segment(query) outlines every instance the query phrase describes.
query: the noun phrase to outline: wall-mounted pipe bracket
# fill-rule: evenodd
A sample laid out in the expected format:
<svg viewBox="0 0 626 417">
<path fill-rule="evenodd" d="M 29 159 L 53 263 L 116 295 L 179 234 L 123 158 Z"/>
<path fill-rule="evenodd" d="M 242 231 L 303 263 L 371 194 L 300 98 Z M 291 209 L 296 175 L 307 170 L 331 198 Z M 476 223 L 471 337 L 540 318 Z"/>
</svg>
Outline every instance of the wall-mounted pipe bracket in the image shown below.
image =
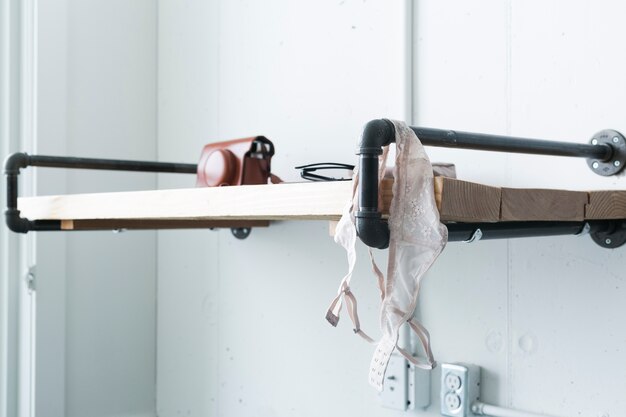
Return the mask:
<svg viewBox="0 0 626 417">
<path fill-rule="evenodd" d="M 31 230 L 39 230 L 44 231 L 57 230 L 61 230 L 61 222 L 58 220 L 31 220 L 21 217 L 17 206 L 18 190 L 18 181 L 20 170 L 32 165 L 32 157 L 25 153 L 14 153 L 6 158 L 4 165 L 4 169 L 6 178 L 7 206 L 5 213 L 5 220 L 8 228 L 15 233 L 26 233 Z"/>
<path fill-rule="evenodd" d="M 589 143 L 596 146 L 607 145 L 611 148 L 612 152 L 609 158 L 604 160 L 593 158 L 588 158 L 587 163 L 591 170 L 598 175 L 607 176 L 612 176 L 622 171 L 626 163 L 626 138 L 620 132 L 610 129 L 606 129 L 595 134 Z"/>
<path fill-rule="evenodd" d="M 622 221 L 608 221 L 606 224 L 607 228 L 590 233 L 592 239 L 595 243 L 604 248 L 611 249 L 620 247 L 626 243 L 626 224 Z"/>
<path fill-rule="evenodd" d="M 35 155 L 29 155 L 25 153 L 14 153 L 6 158 L 4 165 L 4 170 L 6 178 L 7 206 L 5 212 L 5 221 L 10 230 L 17 233 L 26 233 L 30 231 L 57 231 L 62 230 L 60 220 L 32 220 L 21 217 L 18 207 L 18 178 L 21 170 L 30 166 L 39 167 L 120 171 L 197 174 L 197 164 L 174 163 L 151 161 L 118 160 L 108 159 L 84 158 Z M 88 229 L 92 231 L 101 229 Z"/>
<path fill-rule="evenodd" d="M 242 240 L 245 239 L 249 236 L 251 232 L 251 228 L 249 227 L 240 227 L 238 228 L 231 228 L 231 232 L 235 238 Z"/>
<path fill-rule="evenodd" d="M 166 162 L 121 160 L 32 155 L 24 153 L 14 153 L 5 160 L 4 171 L 6 176 L 7 206 L 5 213 L 6 223 L 10 230 L 17 233 L 26 233 L 30 231 L 56 231 L 69 229 L 62 229 L 60 220 L 31 220 L 21 217 L 18 207 L 18 181 L 20 170 L 30 166 L 41 167 L 122 171 L 197 174 L 197 164 L 172 163 Z M 246 239 L 251 234 L 251 227 L 239 227 L 231 229 L 233 235 L 239 239 Z M 104 227 L 100 228 L 91 228 L 88 230 L 112 230 Z M 113 229 L 114 232 L 120 232 L 128 229 Z"/>
<path fill-rule="evenodd" d="M 605 176 L 614 175 L 621 171 L 626 163 L 626 138 L 615 130 L 603 130 L 593 137 L 590 144 L 585 144 L 551 141 L 416 127 L 411 127 L 424 145 L 433 146 L 492 151 L 587 158 L 588 165 L 598 174 Z M 389 228 L 378 209 L 378 158 L 382 153 L 382 147 L 395 141 L 395 126 L 388 120 L 380 119 L 371 121 L 365 126 L 357 152 L 359 156 L 359 173 L 358 208 L 355 214 L 356 227 L 359 238 L 368 246 L 381 249 L 387 248 L 389 244 Z M 459 223 L 448 225 L 450 240 L 475 241 L 475 231 L 481 230 L 483 239 L 582 234 L 589 230 L 594 241 L 604 248 L 616 248 L 626 243 L 626 224 L 624 220 L 608 220 L 589 223 L 571 222 L 527 222 L 484 224 Z"/>
</svg>

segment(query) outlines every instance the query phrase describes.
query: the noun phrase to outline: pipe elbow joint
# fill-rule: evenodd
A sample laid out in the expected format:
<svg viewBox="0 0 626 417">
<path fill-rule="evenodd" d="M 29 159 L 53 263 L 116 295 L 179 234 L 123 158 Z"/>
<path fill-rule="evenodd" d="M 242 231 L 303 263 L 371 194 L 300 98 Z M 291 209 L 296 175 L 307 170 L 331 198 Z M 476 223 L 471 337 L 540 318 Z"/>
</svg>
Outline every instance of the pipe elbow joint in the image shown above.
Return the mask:
<svg viewBox="0 0 626 417">
<path fill-rule="evenodd" d="M 355 214 L 355 218 L 357 234 L 363 243 L 370 247 L 381 249 L 386 249 L 389 245 L 390 233 L 387 222 L 382 219 L 380 213 L 369 213 L 357 212 Z"/>
<path fill-rule="evenodd" d="M 359 142 L 359 146 L 357 154 L 374 154 L 378 155 L 382 153 L 382 147 L 390 144 L 395 138 L 395 128 L 391 121 L 384 119 L 375 119 L 366 124 Z"/>
<path fill-rule="evenodd" d="M 30 161 L 30 156 L 26 153 L 18 152 L 10 155 L 5 159 L 4 164 L 4 168 L 5 174 L 19 174 L 21 168 L 25 168 L 29 165 Z"/>
<path fill-rule="evenodd" d="M 27 233 L 31 228 L 31 221 L 27 219 L 20 217 L 20 211 L 15 209 L 7 209 L 5 212 L 5 221 L 7 226 L 12 232 L 19 233 Z"/>
</svg>

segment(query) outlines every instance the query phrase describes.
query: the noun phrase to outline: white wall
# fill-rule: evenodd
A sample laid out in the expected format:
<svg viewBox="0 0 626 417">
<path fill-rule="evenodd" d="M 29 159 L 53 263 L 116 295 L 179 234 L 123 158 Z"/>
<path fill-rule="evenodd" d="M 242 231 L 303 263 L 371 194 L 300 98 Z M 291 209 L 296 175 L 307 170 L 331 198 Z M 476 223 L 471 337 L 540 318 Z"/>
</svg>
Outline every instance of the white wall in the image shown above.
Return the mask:
<svg viewBox="0 0 626 417">
<path fill-rule="evenodd" d="M 622 77 L 620 19 L 625 7 L 619 2 L 415 1 L 412 43 L 407 43 L 405 2 L 361 1 L 308 2 L 142 1 L 59 0 L 39 3 L 38 153 L 193 162 L 204 143 L 265 133 L 278 146 L 273 169 L 286 180 L 297 180 L 293 165 L 324 160 L 355 162 L 354 145 L 364 122 L 377 117 L 402 118 L 426 126 L 586 142 L 595 131 L 605 128 L 626 129 L 620 122 L 626 85 Z M 324 312 L 345 270 L 345 254 L 328 238 L 326 222 L 286 222 L 255 230 L 246 241 L 235 240 L 228 231 L 179 231 L 112 233 L 39 234 L 37 249 L 37 414 L 41 416 L 186 415 L 264 416 L 307 415 L 401 415 L 381 408 L 365 378 L 372 348 L 353 335 L 345 319 L 336 330 L 323 321 Z M 604 251 L 585 238 L 564 237 L 449 245 L 425 282 L 418 313 L 431 332 L 437 361 L 467 361 L 484 367 L 483 398 L 487 401 L 560 416 L 617 416 L 626 411 L 622 390 L 626 364 L 622 359 L 624 303 L 623 249 Z M 429 149 L 432 159 L 454 161 L 462 178 L 499 185 L 580 189 L 623 188 L 623 177 L 601 178 L 591 173 L 582 160 Z M 38 193 L 95 191 L 193 186 L 193 177 L 147 175 L 40 170 Z M 364 326 L 372 330 L 377 324 L 377 292 L 361 246 L 355 285 Z M 425 415 L 437 415 L 437 371 L 433 373 L 433 404 Z"/>
<path fill-rule="evenodd" d="M 620 354 L 626 335 L 611 329 L 623 327 L 623 249 L 612 251 L 601 249 L 590 240 L 566 237 L 448 246 L 423 290 L 424 311 L 432 325 L 440 359 L 473 361 L 487 368 L 485 398 L 503 404 L 555 415 L 621 415 L 626 408 L 621 389 L 626 366 Z M 624 82 L 614 67 L 601 64 L 610 55 L 620 67 L 625 59 L 613 54 L 622 47 L 616 18 L 625 10 L 620 2 L 598 2 L 592 6 L 585 2 L 457 2 L 423 2 L 417 9 L 416 57 L 418 69 L 416 120 L 421 125 L 587 142 L 594 133 L 605 128 L 625 129 L 619 106 L 626 94 Z M 447 150 L 432 150 L 431 155 L 456 161 L 462 178 L 512 186 L 581 189 L 624 188 L 623 177 L 605 178 L 594 175 L 583 161 L 563 158 L 488 155 Z M 456 301 L 442 314 L 441 305 L 447 295 Z M 465 262 L 469 268 L 459 269 L 458 262 Z M 462 348 L 453 341 L 463 340 Z"/>
<path fill-rule="evenodd" d="M 37 386 L 36 409 L 38 416 L 132 416 L 155 415 L 156 347 L 156 232 L 140 232 L 116 234 L 109 232 L 77 232 L 76 234 L 38 233 L 37 346 Z M 45 154 L 126 159 L 154 160 L 156 156 L 156 46 L 157 8 L 153 1 L 60 0 L 53 2 L 39 2 L 38 153 Z M 143 174 L 41 169 L 37 191 L 41 194 L 151 189 L 157 184 L 154 174 Z"/>
<path fill-rule="evenodd" d="M 273 223 L 269 229 L 255 229 L 246 241 L 238 241 L 227 231 L 159 232 L 158 350 L 157 409 L 160 416 L 195 415 L 211 416 L 358 415 L 381 414 L 375 395 L 364 381 L 372 349 L 357 338 L 346 324 L 335 330 L 323 318 L 345 270 L 345 256 L 328 236 L 328 222 Z M 259 134 L 267 135 L 278 147 L 272 168 L 287 181 L 299 178 L 294 165 L 323 161 L 352 162 L 359 132 L 366 121 L 382 115 L 404 119 L 406 90 L 403 2 L 303 2 L 159 1 L 159 157 L 163 160 L 196 161 L 204 143 Z M 367 278 L 356 284 L 363 300 L 362 313 L 365 323 L 376 323 L 376 290 L 364 264 L 358 271 Z M 193 186 L 193 178 L 160 178 L 159 187 Z"/>
<path fill-rule="evenodd" d="M 228 231 L 159 232 L 158 244 L 158 310 L 157 405 L 159 416 L 194 415 L 283 416 L 290 415 L 400 415 L 380 408 L 365 378 L 372 348 L 353 336 L 346 323 L 334 330 L 323 321 L 324 311 L 346 267 L 343 253 L 327 236 L 325 223 L 274 223 L 268 230 L 258 229 L 245 241 L 235 240 Z M 295 164 L 325 160 L 354 162 L 353 147 L 362 125 L 374 117 L 403 117 L 409 80 L 405 79 L 404 6 L 399 2 L 208 2 L 159 1 L 159 157 L 163 160 L 195 160 L 203 143 L 263 133 L 276 142 L 275 172 L 296 180 Z M 425 282 L 418 313 L 431 332 L 438 361 L 467 361 L 484 367 L 483 400 L 560 416 L 623 415 L 626 411 L 623 389 L 626 365 L 621 353 L 624 343 L 624 249 L 602 250 L 587 238 L 561 237 L 449 245 Z M 622 108 L 626 86 L 621 74 L 624 62 L 620 20 L 625 8 L 620 2 L 457 1 L 415 2 L 413 35 L 413 117 L 416 125 L 584 142 L 596 131 L 609 127 L 624 131 Z M 584 161 L 432 149 L 432 159 L 454 161 L 462 178 L 498 185 L 582 189 L 623 188 L 623 178 L 600 178 L 589 171 Z M 377 292 L 362 251 L 356 286 L 364 323 L 376 326 Z M 191 179 L 162 177 L 159 187 L 192 185 Z M 433 404 L 426 414 L 437 415 L 438 370 L 433 376 Z"/>
</svg>

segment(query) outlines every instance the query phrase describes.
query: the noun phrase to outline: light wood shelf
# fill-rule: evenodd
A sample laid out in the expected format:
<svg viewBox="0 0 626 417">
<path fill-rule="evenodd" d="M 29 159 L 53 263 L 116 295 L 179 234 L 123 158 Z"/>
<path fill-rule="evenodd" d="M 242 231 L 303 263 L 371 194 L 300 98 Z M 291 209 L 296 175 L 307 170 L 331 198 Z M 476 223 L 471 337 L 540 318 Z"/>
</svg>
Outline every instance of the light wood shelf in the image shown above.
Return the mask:
<svg viewBox="0 0 626 417">
<path fill-rule="evenodd" d="M 225 187 L 46 196 L 18 198 L 18 206 L 22 216 L 34 220 L 62 220 L 62 229 L 145 228 L 189 228 L 265 226 L 272 220 L 338 220 L 352 192 L 352 182 L 311 182 Z M 552 221 L 580 221 L 590 219 L 626 219 L 626 191 L 601 191 L 583 192 L 577 191 L 501 188 L 441 177 L 435 180 L 435 194 L 442 221 L 447 222 Z M 382 189 L 383 216 L 387 214 L 392 195 L 392 181 L 384 181 Z"/>
</svg>

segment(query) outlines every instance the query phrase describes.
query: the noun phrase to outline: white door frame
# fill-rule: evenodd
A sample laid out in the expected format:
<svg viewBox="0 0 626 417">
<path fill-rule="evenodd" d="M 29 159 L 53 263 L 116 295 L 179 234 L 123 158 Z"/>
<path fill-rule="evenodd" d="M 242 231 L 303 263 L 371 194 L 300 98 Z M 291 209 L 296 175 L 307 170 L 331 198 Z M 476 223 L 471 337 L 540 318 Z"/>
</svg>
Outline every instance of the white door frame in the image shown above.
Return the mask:
<svg viewBox="0 0 626 417">
<path fill-rule="evenodd" d="M 19 237 L 7 230 L 2 218 L 0 229 L 0 417 L 14 416 L 25 417 L 34 416 L 34 360 L 35 298 L 29 293 L 25 279 L 29 266 L 34 264 L 34 235 Z M 37 133 L 36 127 L 37 91 L 37 0 L 0 0 L 0 84 L 0 153 L 3 160 L 8 154 L 19 150 L 34 151 Z M 23 175 L 21 186 L 23 192 L 31 192 L 35 187 L 33 175 Z M 3 211 L 6 204 L 4 194 L 0 199 Z"/>
</svg>

